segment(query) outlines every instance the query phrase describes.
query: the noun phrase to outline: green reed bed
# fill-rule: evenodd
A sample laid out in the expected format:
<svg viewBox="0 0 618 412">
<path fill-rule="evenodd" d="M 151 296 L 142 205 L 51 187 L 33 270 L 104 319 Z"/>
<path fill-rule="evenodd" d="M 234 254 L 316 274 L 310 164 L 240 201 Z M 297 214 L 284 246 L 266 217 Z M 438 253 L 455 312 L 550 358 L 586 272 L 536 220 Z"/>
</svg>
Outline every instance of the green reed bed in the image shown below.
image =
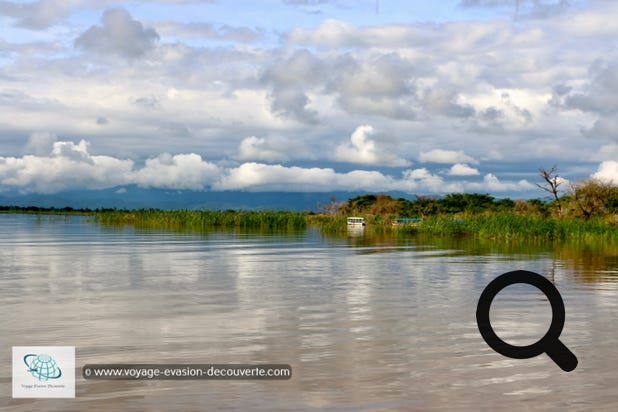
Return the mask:
<svg viewBox="0 0 618 412">
<path fill-rule="evenodd" d="M 346 216 L 320 215 L 310 215 L 306 218 L 309 224 L 318 228 L 322 231 L 326 233 L 339 233 L 347 231 L 347 220 Z"/>
<path fill-rule="evenodd" d="M 316 227 L 321 231 L 325 233 L 346 233 L 348 229 L 347 220 L 347 216 L 341 215 L 330 215 L 316 214 L 314 215 L 308 215 L 307 220 L 308 224 Z M 366 225 L 364 229 L 366 231 L 370 231 L 373 233 L 387 233 L 391 231 L 391 227 L 392 217 L 378 214 L 372 215 L 366 215 L 360 214 L 359 217 L 364 217 Z"/>
<path fill-rule="evenodd" d="M 124 224 L 139 227 L 155 228 L 179 230 L 205 230 L 215 228 L 230 228 L 272 230 L 298 230 L 305 229 L 307 225 L 305 213 L 299 212 L 253 211 L 214 211 L 174 210 L 166 211 L 155 209 L 142 209 L 127 211 L 107 211 L 94 214 L 96 219 L 100 223 L 114 225 Z"/>
<path fill-rule="evenodd" d="M 423 233 L 442 236 L 473 236 L 481 238 L 508 240 L 532 239 L 537 240 L 618 240 L 618 228 L 601 220 L 591 220 L 547 218 L 513 214 L 487 214 L 470 216 L 460 219 L 456 219 L 441 217 L 432 217 L 425 219 L 416 227 L 397 228 L 398 231 L 405 231 Z"/>
<path fill-rule="evenodd" d="M 457 237 L 471 237 L 509 241 L 579 241 L 588 243 L 602 241 L 618 242 L 618 227 L 615 220 L 599 217 L 586 220 L 579 218 L 553 218 L 534 215 L 503 212 L 489 212 L 477 214 L 442 215 L 425 217 L 418 223 L 392 226 L 392 222 L 398 216 L 387 214 L 358 214 L 365 218 L 366 226 L 363 232 L 377 234 L 420 234 L 430 236 Z M 130 225 L 144 228 L 199 231 L 221 228 L 256 230 L 305 230 L 309 224 L 325 233 L 344 234 L 348 231 L 346 215 L 308 214 L 304 212 L 278 211 L 251 211 L 171 210 L 167 211 L 156 209 L 122 210 L 110 209 L 101 210 L 79 209 L 50 209 L 3 207 L 0 211 L 6 213 L 25 213 L 94 216 L 95 221 L 109 225 Z"/>
</svg>

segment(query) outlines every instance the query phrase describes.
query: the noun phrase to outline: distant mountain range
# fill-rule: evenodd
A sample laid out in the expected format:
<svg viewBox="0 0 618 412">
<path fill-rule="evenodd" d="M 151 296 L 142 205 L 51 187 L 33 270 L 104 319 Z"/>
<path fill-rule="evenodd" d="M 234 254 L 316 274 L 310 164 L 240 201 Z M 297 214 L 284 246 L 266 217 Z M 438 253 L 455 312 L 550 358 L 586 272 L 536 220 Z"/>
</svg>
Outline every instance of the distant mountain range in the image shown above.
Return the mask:
<svg viewBox="0 0 618 412">
<path fill-rule="evenodd" d="M 99 190 L 84 190 L 68 191 L 51 194 L 21 194 L 17 192 L 3 192 L 0 196 L 0 205 L 25 207 L 29 206 L 61 208 L 65 207 L 94 209 L 101 208 L 135 209 L 140 208 L 177 209 L 203 209 L 220 210 L 231 209 L 254 210 L 259 209 L 284 210 L 317 211 L 319 206 L 330 202 L 330 198 L 334 197 L 338 202 L 345 201 L 350 198 L 364 194 L 367 192 L 321 192 L 317 193 L 291 192 L 200 191 L 147 189 L 133 186 Z M 414 198 L 411 195 L 400 193 L 387 193 L 394 197 Z"/>
</svg>

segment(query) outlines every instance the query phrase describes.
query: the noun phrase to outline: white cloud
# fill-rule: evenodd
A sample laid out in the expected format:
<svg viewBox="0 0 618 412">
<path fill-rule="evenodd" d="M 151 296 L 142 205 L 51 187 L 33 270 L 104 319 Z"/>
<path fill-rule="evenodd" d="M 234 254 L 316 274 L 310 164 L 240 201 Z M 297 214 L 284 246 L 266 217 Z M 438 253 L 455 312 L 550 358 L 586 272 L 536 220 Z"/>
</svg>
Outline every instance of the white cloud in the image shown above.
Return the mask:
<svg viewBox="0 0 618 412">
<path fill-rule="evenodd" d="M 484 176 L 482 183 L 474 182 L 467 182 L 464 186 L 466 191 L 488 193 L 495 192 L 518 191 L 529 190 L 535 188 L 533 184 L 524 179 L 515 182 L 509 181 L 504 182 L 500 180 L 492 173 L 489 173 Z"/>
<path fill-rule="evenodd" d="M 131 156 L 146 156 L 161 152 L 182 153 L 203 150 L 216 157 L 240 151 L 237 141 L 228 135 L 264 137 L 264 143 L 247 141 L 239 160 L 274 162 L 299 158 L 267 136 L 294 136 L 294 145 L 313 151 L 302 157 L 325 161 L 333 159 L 332 130 L 352 130 L 362 124 L 370 124 L 378 131 L 387 130 L 393 145 L 382 151 L 389 142 L 377 133 L 368 135 L 365 143 L 376 142 L 375 159 L 363 164 L 404 165 L 403 159 L 412 159 L 415 151 L 458 145 L 476 160 L 497 149 L 497 136 L 502 136 L 500 150 L 503 154 L 538 136 L 537 130 L 545 130 L 549 122 L 557 128 L 552 135 L 591 123 L 594 119 L 575 119 L 552 123 L 550 117 L 531 125 L 516 120 L 517 114 L 500 95 L 507 90 L 516 108 L 531 111 L 534 121 L 540 120 L 538 113 L 546 109 L 546 97 L 554 84 L 566 84 L 572 73 L 579 84 L 586 85 L 584 73 L 590 62 L 569 61 L 556 70 L 554 44 L 548 41 L 555 27 L 518 28 L 504 21 L 422 24 L 359 26 L 352 22 L 330 23 L 305 31 L 317 39 L 321 28 L 339 32 L 346 49 L 324 40 L 321 47 L 298 48 L 290 36 L 282 38 L 282 47 L 260 42 L 260 47 L 231 40 L 229 45 L 183 38 L 181 27 L 220 31 L 221 27 L 201 20 L 191 24 L 169 15 L 172 25 L 166 28 L 173 41 L 166 38 L 157 47 L 155 36 L 147 27 L 160 16 L 149 16 L 146 7 L 125 6 L 129 12 L 119 9 L 107 10 L 102 22 L 87 22 L 85 32 L 94 33 L 87 42 L 85 33 L 77 42 L 82 48 L 99 54 L 148 57 L 143 59 L 99 58 L 66 50 L 67 56 L 50 48 L 69 43 L 66 34 L 50 33 L 50 46 L 49 54 L 16 48 L 3 67 L 3 74 L 12 78 L 10 89 L 0 92 L 0 108 L 6 119 L 5 133 L 16 131 L 27 135 L 33 126 L 62 135 L 79 136 L 121 157 L 129 146 Z M 521 71 L 506 63 L 507 51 L 524 67 Z M 537 43 L 521 43 L 521 37 L 538 31 Z M 350 141 L 346 147 L 361 155 L 368 146 L 357 147 Z M 476 123 L 483 125 L 483 136 L 471 129 Z M 462 158 L 451 163 L 476 163 Z M 391 153 L 392 159 L 379 159 Z M 10 39 L 11 47 L 19 46 Z"/>
<path fill-rule="evenodd" d="M 591 177 L 608 182 L 614 184 L 618 184 L 618 161 L 603 161 L 599 166 L 596 173 L 594 173 Z"/>
<path fill-rule="evenodd" d="M 84 0 L 39 0 L 35 1 L 27 2 L 0 1 L 0 15 L 4 14 L 17 19 L 18 25 L 29 29 L 40 30 L 48 27 L 70 14 L 72 8 L 75 8 L 83 4 L 88 3 Z"/>
<path fill-rule="evenodd" d="M 166 153 L 148 159 L 140 166 L 130 159 L 120 159 L 110 156 L 94 155 L 89 152 L 89 143 L 82 139 L 79 143 L 64 141 L 55 141 L 47 155 L 25 155 L 21 157 L 0 157 L 0 191 L 12 189 L 24 192 L 53 193 L 66 190 L 85 189 L 100 189 L 131 185 L 152 188 L 195 190 L 226 190 L 320 192 L 341 191 L 371 191 L 375 192 L 402 191 L 410 193 L 448 193 L 465 191 L 515 191 L 528 190 L 534 186 L 524 180 L 517 182 L 502 182 L 492 174 L 487 174 L 482 182 L 456 181 L 445 181 L 443 177 L 422 168 L 403 170 L 400 179 L 378 171 L 362 170 L 338 172 L 331 168 L 287 166 L 250 162 L 243 163 L 237 166 L 220 166 L 204 160 L 200 155 L 193 153 L 173 155 Z M 118 193 L 125 191 L 121 188 Z"/>
<path fill-rule="evenodd" d="M 373 190 L 380 191 L 391 190 L 394 185 L 394 179 L 376 171 L 357 170 L 345 173 L 337 173 L 331 168 L 317 168 L 287 167 L 280 165 L 270 165 L 251 162 L 243 164 L 236 168 L 230 169 L 226 175 L 212 187 L 219 190 L 286 191 L 292 190 L 304 192 L 313 191 L 317 192 L 339 190 L 349 191 L 360 190 Z"/>
<path fill-rule="evenodd" d="M 238 149 L 238 158 L 241 160 L 261 160 L 270 162 L 279 161 L 285 161 L 289 159 L 284 153 L 274 148 L 272 142 L 264 138 L 260 138 L 255 136 L 251 136 L 242 140 Z"/>
<path fill-rule="evenodd" d="M 603 161 L 617 159 L 618 157 L 618 144 L 612 143 L 602 146 L 597 153 L 590 157 L 592 158 L 590 159 Z"/>
<path fill-rule="evenodd" d="M 246 27 L 233 27 L 225 25 L 221 27 L 216 27 L 209 23 L 202 22 L 182 23 L 170 21 L 156 23 L 157 31 L 164 36 L 195 38 L 205 38 L 222 41 L 236 41 L 242 43 L 251 43 L 262 39 L 264 34 L 260 31 Z"/>
<path fill-rule="evenodd" d="M 134 163 L 130 160 L 122 160 L 107 156 L 92 156 L 86 150 L 88 145 L 84 140 L 76 145 L 71 142 L 55 142 L 51 153 L 47 156 L 26 155 L 20 158 L 12 157 L 0 157 L 0 186 L 14 188 L 27 192 L 52 193 L 64 190 L 83 188 L 98 189 L 110 187 L 127 183 Z"/>
<path fill-rule="evenodd" d="M 270 87 L 271 111 L 280 117 L 293 119 L 306 123 L 318 123 L 323 117 L 318 109 L 325 109 L 314 104 L 317 96 L 333 98 L 336 107 L 350 114 L 363 114 L 376 115 L 390 118 L 411 120 L 416 118 L 416 110 L 419 103 L 415 91 L 415 69 L 413 64 L 407 59 L 394 52 L 373 54 L 368 56 L 359 56 L 348 54 L 329 54 L 325 55 L 305 50 L 297 50 L 292 53 L 283 52 L 275 54 L 277 58 L 264 68 L 260 81 Z"/>
<path fill-rule="evenodd" d="M 613 23 L 616 12 L 618 12 L 618 5 L 613 1 L 601 1 L 597 2 L 598 7 L 587 10 L 580 10 L 572 15 L 568 23 L 568 30 L 574 35 L 592 38 L 611 38 L 618 35 L 618 27 Z"/>
<path fill-rule="evenodd" d="M 137 57 L 154 48 L 160 37 L 155 30 L 151 28 L 145 28 L 141 22 L 134 20 L 126 10 L 121 8 L 107 9 L 102 16 L 102 26 L 95 25 L 91 27 L 79 36 L 75 41 L 75 45 L 86 50 L 103 54 L 114 54 L 126 57 Z"/>
<path fill-rule="evenodd" d="M 163 154 L 155 158 L 148 159 L 143 167 L 136 169 L 134 161 L 127 159 L 119 159 L 109 156 L 93 155 L 88 152 L 88 143 L 82 139 L 78 144 L 68 141 L 55 142 L 49 155 L 25 155 L 21 157 L 0 157 L 0 188 L 4 189 L 11 188 L 26 192 L 52 193 L 72 189 L 100 189 L 132 184 L 148 187 L 201 190 L 206 188 L 221 174 L 216 165 L 203 161 L 198 154 L 181 154 L 175 155 Z"/>
<path fill-rule="evenodd" d="M 27 144 L 25 148 L 27 152 L 32 154 L 39 155 L 44 155 L 49 153 L 52 148 L 54 142 L 56 141 L 57 137 L 55 134 L 47 132 L 35 132 L 30 135 Z"/>
<path fill-rule="evenodd" d="M 456 151 L 439 149 L 435 149 L 427 152 L 421 152 L 419 156 L 419 161 L 423 162 L 434 163 L 467 163 L 478 164 L 478 161 L 471 157 L 467 155 L 462 150 Z"/>
<path fill-rule="evenodd" d="M 505 8 L 511 13 L 516 13 L 517 18 L 542 18 L 551 17 L 568 10 L 571 4 L 568 0 L 518 0 L 514 1 L 510 0 L 462 0 L 458 6 L 465 8 Z"/>
<path fill-rule="evenodd" d="M 419 189 L 434 193 L 455 192 L 462 190 L 455 184 L 446 184 L 442 177 L 431 173 L 425 168 L 420 168 L 416 169 L 402 171 L 403 183 L 400 190 L 410 190 Z"/>
<path fill-rule="evenodd" d="M 449 175 L 454 176 L 471 176 L 478 175 L 479 173 L 478 169 L 471 167 L 466 164 L 461 163 L 457 163 L 451 167 L 448 173 Z"/>
<path fill-rule="evenodd" d="M 72 142 L 66 142 L 62 141 L 53 143 L 52 156 L 60 158 L 65 158 L 73 161 L 78 163 L 81 162 L 91 164 L 95 164 L 92 158 L 88 152 L 88 144 L 85 140 L 81 140 L 77 145 Z"/>
<path fill-rule="evenodd" d="M 290 119 L 309 124 L 314 124 L 318 123 L 318 112 L 311 108 L 311 101 L 305 92 L 300 88 L 283 88 L 275 86 L 270 96 L 272 100 L 271 105 L 271 111 L 278 116 L 286 119 Z"/>
<path fill-rule="evenodd" d="M 391 145 L 384 144 L 375 138 L 375 132 L 373 127 L 369 125 L 362 125 L 357 127 L 350 137 L 350 141 L 337 146 L 334 155 L 335 160 L 353 163 L 357 163 L 375 165 L 381 165 L 395 167 L 410 165 L 408 161 L 398 156 L 395 152 L 396 148 Z"/>
<path fill-rule="evenodd" d="M 394 25 L 359 27 L 340 20 L 328 19 L 315 29 L 294 29 L 287 34 L 287 40 L 293 43 L 325 46 L 337 48 L 383 46 L 393 47 L 412 46 L 422 44 L 422 42 L 440 36 L 440 29 L 430 25 Z"/>
<path fill-rule="evenodd" d="M 189 8 L 177 5 L 194 0 L 158 0 L 167 3 L 66 0 L 0 1 L 0 12 L 7 24 L 0 41 L 2 57 L 0 101 L 2 154 L 5 159 L 25 153 L 50 160 L 50 165 L 79 165 L 87 174 L 101 168 L 94 156 L 77 142 L 82 138 L 113 159 L 145 159 L 161 153 L 208 153 L 226 175 L 223 164 L 238 166 L 238 162 L 291 163 L 297 160 L 323 168 L 336 158 L 357 165 L 400 167 L 418 158 L 435 174 L 432 163 L 446 164 L 442 183 L 437 179 L 404 179 L 394 171 L 392 180 L 422 189 L 454 184 L 461 190 L 484 178 L 470 174 L 482 158 L 484 170 L 502 159 L 499 170 L 514 173 L 530 164 L 588 162 L 569 178 L 587 177 L 602 161 L 616 160 L 614 143 L 617 135 L 618 91 L 616 54 L 611 52 L 618 28 L 614 23 L 618 3 L 602 0 L 581 3 L 552 14 L 552 19 L 538 20 L 531 15 L 550 8 L 535 6 L 567 3 L 560 0 L 520 1 L 526 20 L 506 19 L 509 0 L 470 0 L 465 3 L 486 6 L 482 19 L 459 19 L 474 10 L 454 10 L 447 18 L 424 23 L 388 24 L 398 18 L 388 11 L 372 25 L 362 25 L 359 13 L 349 13 L 354 2 L 347 0 L 327 9 L 330 20 L 315 15 L 301 27 L 289 18 L 299 11 L 293 8 L 273 9 L 273 18 L 259 22 L 266 28 L 244 27 L 227 2 L 217 2 L 215 7 L 196 1 Z M 218 183 L 210 166 L 186 178 L 192 188 Z M 75 138 L 75 144 L 54 146 L 54 134 Z M 178 165 L 164 168 L 166 175 L 190 167 L 186 160 L 177 159 Z M 162 182 L 142 171 L 142 184 L 173 184 L 177 181 Z M 375 130 L 347 136 L 360 125 L 371 125 Z M 129 178 L 134 181 L 143 164 L 135 160 Z M 124 9 L 103 10 L 120 4 Z M 26 153 L 22 147 L 30 135 Z M 31 134 L 36 129 L 48 134 Z"/>
<path fill-rule="evenodd" d="M 469 189 L 487 191 L 488 189 L 502 192 L 511 190 L 515 191 L 529 189 L 534 186 L 525 181 L 515 182 L 501 182 L 493 175 L 487 175 L 483 183 L 465 182 L 445 182 L 442 177 L 432 174 L 425 168 L 404 171 L 401 179 L 396 179 L 391 176 L 375 171 L 357 170 L 345 173 L 339 173 L 330 168 L 315 168 L 287 167 L 280 165 L 271 165 L 256 163 L 245 163 L 236 168 L 230 169 L 224 177 L 212 187 L 216 190 L 280 191 L 299 191 L 314 192 L 339 190 L 346 191 L 362 190 L 378 192 L 398 190 L 412 193 L 417 192 L 444 193 L 459 192 Z"/>
<path fill-rule="evenodd" d="M 562 85 L 556 87 L 551 102 L 555 105 L 566 108 L 575 109 L 588 114 L 595 119 L 590 127 L 581 130 L 585 136 L 597 139 L 607 139 L 616 140 L 618 132 L 618 122 L 615 117 L 618 112 L 618 78 L 615 74 L 618 69 L 618 60 L 614 59 L 608 62 L 604 56 L 592 62 L 589 68 L 591 78 L 579 88 Z"/>
<path fill-rule="evenodd" d="M 474 108 L 468 104 L 462 104 L 458 102 L 459 97 L 456 93 L 440 90 L 432 89 L 428 89 L 423 99 L 424 107 L 427 111 L 454 118 L 468 118 L 474 116 L 475 112 Z"/>
<path fill-rule="evenodd" d="M 420 169 L 409 170 L 403 171 L 403 175 L 405 179 L 411 179 L 415 180 L 420 179 L 424 180 L 432 178 L 442 179 L 439 176 L 433 175 L 425 168 L 418 168 Z"/>
<path fill-rule="evenodd" d="M 154 158 L 146 160 L 144 167 L 134 172 L 131 177 L 132 182 L 144 187 L 170 188 L 179 189 L 202 190 L 207 188 L 219 176 L 220 172 L 217 166 L 209 162 L 205 162 L 201 156 L 193 153 L 172 155 L 166 153 Z"/>
</svg>

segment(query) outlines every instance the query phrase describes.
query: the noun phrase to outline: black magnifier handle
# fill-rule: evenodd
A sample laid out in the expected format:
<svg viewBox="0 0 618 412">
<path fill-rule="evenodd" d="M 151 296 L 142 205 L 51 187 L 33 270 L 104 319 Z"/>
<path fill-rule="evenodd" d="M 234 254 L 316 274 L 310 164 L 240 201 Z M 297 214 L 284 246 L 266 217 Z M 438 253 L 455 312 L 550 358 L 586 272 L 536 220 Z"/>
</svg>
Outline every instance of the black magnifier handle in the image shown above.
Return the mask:
<svg viewBox="0 0 618 412">
<path fill-rule="evenodd" d="M 578 364 L 578 360 L 574 353 L 569 350 L 560 340 L 556 339 L 552 344 L 548 346 L 546 352 L 549 357 L 564 371 L 569 372 L 575 369 Z"/>
</svg>

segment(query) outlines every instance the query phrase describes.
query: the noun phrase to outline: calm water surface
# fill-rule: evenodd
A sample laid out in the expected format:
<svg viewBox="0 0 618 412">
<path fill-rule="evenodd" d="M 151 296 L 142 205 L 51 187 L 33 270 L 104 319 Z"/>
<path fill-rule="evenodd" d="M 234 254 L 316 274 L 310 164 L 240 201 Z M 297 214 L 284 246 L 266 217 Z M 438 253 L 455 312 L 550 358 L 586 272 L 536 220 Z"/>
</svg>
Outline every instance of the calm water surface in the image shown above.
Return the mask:
<svg viewBox="0 0 618 412">
<path fill-rule="evenodd" d="M 0 366 L 0 409 L 15 411 L 162 411 L 233 410 L 293 411 L 480 410 L 618 410 L 618 249 L 607 245 L 558 247 L 531 245 L 520 247 L 466 241 L 360 236 L 325 237 L 313 230 L 291 234 L 224 233 L 190 234 L 103 227 L 79 217 L 41 217 L 25 215 L 0 215 Z M 508 359 L 492 351 L 480 337 L 475 318 L 477 299 L 488 282 L 499 274 L 516 269 L 536 271 L 553 280 L 566 302 L 566 324 L 560 339 L 579 357 L 579 367 L 572 373 L 564 373 L 545 355 L 526 360 Z M 288 381 L 85 381 L 80 370 L 85 363 L 149 363 L 290 363 L 294 376 Z M 62 345 L 76 346 L 76 399 L 11 399 L 11 346 Z M 508 342 L 526 344 L 540 338 L 549 324 L 550 307 L 537 289 L 512 286 L 497 295 L 491 314 L 496 331 Z"/>
</svg>

